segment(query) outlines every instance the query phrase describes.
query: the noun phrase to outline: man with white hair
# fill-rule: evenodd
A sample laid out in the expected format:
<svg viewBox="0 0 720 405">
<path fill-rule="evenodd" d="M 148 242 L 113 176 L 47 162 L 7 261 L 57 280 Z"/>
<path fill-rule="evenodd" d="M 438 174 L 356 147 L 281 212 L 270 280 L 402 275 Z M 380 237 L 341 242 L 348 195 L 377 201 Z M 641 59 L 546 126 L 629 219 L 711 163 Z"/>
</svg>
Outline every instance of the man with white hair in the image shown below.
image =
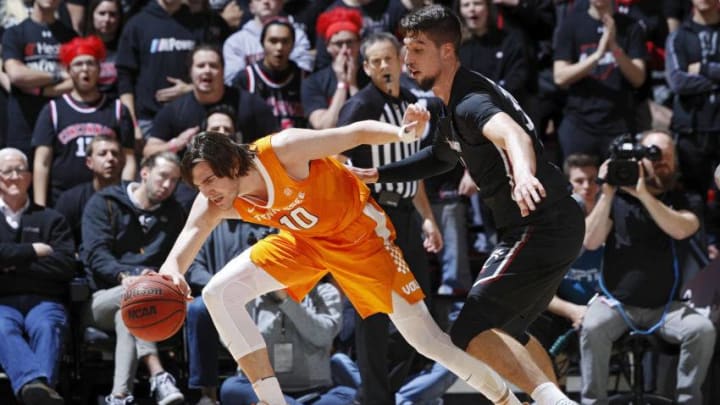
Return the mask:
<svg viewBox="0 0 720 405">
<path fill-rule="evenodd" d="M 71 231 L 63 216 L 56 211 L 34 204 L 27 195 L 32 179 L 27 156 L 17 148 L 0 148 L 0 265 L 0 339 L 3 343 L 0 347 L 0 364 L 9 378 L 14 393 L 26 405 L 40 404 L 45 405 L 64 403 L 62 397 L 52 388 L 57 381 L 58 364 L 62 354 L 63 341 L 68 324 L 67 313 L 62 301 L 74 272 L 74 246 Z"/>
</svg>

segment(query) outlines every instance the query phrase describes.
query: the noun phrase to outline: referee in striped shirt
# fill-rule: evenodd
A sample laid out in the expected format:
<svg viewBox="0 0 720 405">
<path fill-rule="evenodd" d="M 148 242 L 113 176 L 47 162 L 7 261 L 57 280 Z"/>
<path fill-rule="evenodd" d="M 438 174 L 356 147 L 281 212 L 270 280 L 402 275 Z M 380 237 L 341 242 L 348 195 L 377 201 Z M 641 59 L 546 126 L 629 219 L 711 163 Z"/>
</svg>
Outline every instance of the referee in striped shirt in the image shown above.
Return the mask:
<svg viewBox="0 0 720 405">
<path fill-rule="evenodd" d="M 364 60 L 363 69 L 371 79 L 370 83 L 346 101 L 339 115 L 338 126 L 369 119 L 401 126 L 403 114 L 408 105 L 417 101 L 416 97 L 400 84 L 402 65 L 399 41 L 390 33 L 376 33 L 369 36 L 363 41 L 360 51 Z M 369 185 L 375 199 L 387 213 L 396 229 L 397 237 L 396 241 L 423 291 L 430 292 L 430 283 L 427 258 L 425 251 L 436 252 L 442 248 L 442 239 L 421 180 L 392 183 L 378 183 Z M 399 366 L 388 367 L 389 320 L 386 314 L 376 314 L 357 323 L 356 336 L 357 359 L 362 381 L 359 398 L 362 405 L 395 403 L 395 393 L 406 378 L 412 362 L 414 352 L 407 344 L 410 354 Z M 367 168 L 375 167 L 401 160 L 414 154 L 420 150 L 420 139 L 414 143 L 395 143 L 380 145 L 362 145 L 343 153 L 349 164 L 356 167 Z M 388 369 L 399 370 L 395 374 L 388 376 Z"/>
</svg>

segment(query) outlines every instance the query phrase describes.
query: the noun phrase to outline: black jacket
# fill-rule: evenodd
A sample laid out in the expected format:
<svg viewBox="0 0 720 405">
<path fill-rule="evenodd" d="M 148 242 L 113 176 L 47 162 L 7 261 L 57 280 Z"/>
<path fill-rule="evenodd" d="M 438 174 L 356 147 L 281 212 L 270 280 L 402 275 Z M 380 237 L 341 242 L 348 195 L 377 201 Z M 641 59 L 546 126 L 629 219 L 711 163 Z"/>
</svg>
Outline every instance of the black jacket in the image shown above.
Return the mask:
<svg viewBox="0 0 720 405">
<path fill-rule="evenodd" d="M 666 76 L 670 87 L 676 94 L 673 107 L 673 114 L 671 125 L 673 131 L 683 133 L 699 132 L 706 133 L 720 133 L 720 55 L 720 51 L 716 45 L 720 35 L 720 26 L 716 25 L 706 26 L 687 20 L 680 28 L 668 37 L 666 48 Z M 700 63 L 700 74 L 695 74 L 688 73 L 688 66 L 694 63 Z"/>
<path fill-rule="evenodd" d="M 193 32 L 191 26 L 191 16 L 186 6 L 182 6 L 178 11 L 171 15 L 158 5 L 156 0 L 152 0 L 144 9 L 127 22 L 120 37 L 116 60 L 116 66 L 118 73 L 118 90 L 120 94 L 134 93 L 135 109 L 138 119 L 152 119 L 161 106 L 154 96 L 157 90 L 169 87 L 173 84 L 167 81 L 168 76 L 188 81 L 188 56 L 196 43 L 202 42 L 202 33 Z"/>
<path fill-rule="evenodd" d="M 65 298 L 68 288 L 68 283 L 73 277 L 75 269 L 74 252 L 75 248 L 71 231 L 63 216 L 54 210 L 30 203 L 29 208 L 22 214 L 20 226 L 17 230 L 11 228 L 4 219 L 0 217 L 0 296 L 6 296 L 24 294 L 34 294 L 57 299 Z M 47 257 L 38 257 L 31 244 L 39 242 L 50 245 L 54 252 Z"/>
<path fill-rule="evenodd" d="M 118 285 L 118 274 L 123 271 L 136 276 L 145 268 L 156 269 L 161 266 L 184 225 L 186 214 L 178 202 L 172 197 L 161 203 L 159 207 L 151 211 L 141 210 L 132 203 L 127 193 L 128 183 L 124 182 L 119 185 L 107 187 L 96 193 L 89 200 L 83 213 L 82 226 L 83 241 L 80 250 L 80 255 L 93 289 L 104 289 Z"/>
</svg>

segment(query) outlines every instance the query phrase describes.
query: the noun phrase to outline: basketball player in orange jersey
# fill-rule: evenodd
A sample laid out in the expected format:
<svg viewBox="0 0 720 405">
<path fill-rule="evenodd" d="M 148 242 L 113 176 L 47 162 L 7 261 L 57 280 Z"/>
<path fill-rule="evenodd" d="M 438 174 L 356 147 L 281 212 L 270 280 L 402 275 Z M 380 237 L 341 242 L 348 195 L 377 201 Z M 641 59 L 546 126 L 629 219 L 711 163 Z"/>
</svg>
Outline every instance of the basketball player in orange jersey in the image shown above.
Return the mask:
<svg viewBox="0 0 720 405">
<path fill-rule="evenodd" d="M 497 404 L 519 404 L 518 400 L 496 373 L 455 346 L 448 337 L 433 321 L 423 301 L 424 295 L 394 243 L 395 232 L 387 216 L 370 196 L 369 189 L 332 156 L 361 144 L 377 144 L 395 142 L 399 137 L 406 142 L 413 141 L 424 129 L 430 114 L 421 107 L 412 104 L 406 111 L 401 128 L 376 121 L 361 121 L 342 127 L 322 130 L 288 129 L 257 141 L 252 145 L 235 144 L 226 136 L 209 132 L 196 135 L 183 159 L 183 175 L 200 190 L 183 230 L 159 273 L 171 275 L 176 283 L 185 283 L 183 275 L 210 232 L 223 218 L 236 218 L 280 229 L 279 233 L 265 238 L 227 264 L 203 289 L 203 298 L 221 338 L 249 379 L 259 399 L 269 405 L 285 404 L 262 337 L 245 309 L 245 304 L 256 297 L 275 290 L 286 289 L 293 299 L 300 300 L 327 272 L 332 275 L 361 315 L 365 317 L 378 312 L 386 313 L 409 343 L 424 355 L 444 365 Z M 272 355 L 274 362 L 292 360 L 292 347 L 273 348 Z"/>
</svg>

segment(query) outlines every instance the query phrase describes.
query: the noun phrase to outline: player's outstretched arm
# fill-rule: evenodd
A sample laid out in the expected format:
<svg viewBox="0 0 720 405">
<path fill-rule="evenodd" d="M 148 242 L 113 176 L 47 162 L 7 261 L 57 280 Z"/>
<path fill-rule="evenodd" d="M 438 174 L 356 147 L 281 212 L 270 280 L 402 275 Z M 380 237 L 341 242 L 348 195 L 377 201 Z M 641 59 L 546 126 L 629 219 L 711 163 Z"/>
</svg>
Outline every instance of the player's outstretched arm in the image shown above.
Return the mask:
<svg viewBox="0 0 720 405">
<path fill-rule="evenodd" d="M 362 144 L 382 144 L 400 141 L 407 142 L 413 142 L 421 136 L 429 119 L 429 114 L 425 108 L 417 105 L 410 105 L 407 110 L 403 119 L 403 126 L 399 127 L 378 121 L 370 120 L 360 121 L 344 126 L 319 130 L 292 128 L 284 130 L 272 137 L 272 147 L 282 162 L 304 162 L 315 159 L 336 155 Z"/>
<path fill-rule="evenodd" d="M 404 159 L 381 166 L 376 169 L 367 169 L 375 171 L 373 173 L 358 173 L 353 170 L 365 183 L 401 182 L 406 181 L 420 180 L 444 173 L 453 169 L 459 162 L 457 153 L 450 148 L 448 143 L 444 142 L 428 146 L 422 149 L 418 152 Z"/>
<path fill-rule="evenodd" d="M 205 196 L 198 194 L 192 207 L 186 222 L 176 241 L 162 266 L 159 271 L 162 274 L 166 274 L 171 276 L 175 284 L 180 284 L 185 283 L 183 275 L 187 270 L 205 241 L 213 230 L 225 216 L 223 211 L 214 204 L 210 204 Z"/>
</svg>

